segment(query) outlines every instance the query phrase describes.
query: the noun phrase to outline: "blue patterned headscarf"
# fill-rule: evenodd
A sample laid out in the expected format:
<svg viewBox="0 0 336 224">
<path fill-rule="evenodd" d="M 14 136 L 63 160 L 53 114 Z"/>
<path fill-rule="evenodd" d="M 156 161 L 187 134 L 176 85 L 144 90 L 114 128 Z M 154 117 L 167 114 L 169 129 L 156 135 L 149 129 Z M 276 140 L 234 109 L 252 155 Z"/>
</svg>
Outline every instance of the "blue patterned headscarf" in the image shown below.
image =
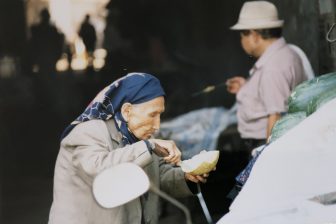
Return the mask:
<svg viewBox="0 0 336 224">
<path fill-rule="evenodd" d="M 114 119 L 118 129 L 122 133 L 124 144 L 131 144 L 139 140 L 128 130 L 127 123 L 121 115 L 121 108 L 124 103 L 138 104 L 146 102 L 161 96 L 165 96 L 165 93 L 158 79 L 149 74 L 143 73 L 130 73 L 125 76 L 115 81 L 110 85 L 104 88 L 92 101 L 82 114 L 66 128 L 62 134 L 61 139 L 65 138 L 77 124 L 87 121 L 95 119 L 108 120 L 112 118 Z"/>
</svg>

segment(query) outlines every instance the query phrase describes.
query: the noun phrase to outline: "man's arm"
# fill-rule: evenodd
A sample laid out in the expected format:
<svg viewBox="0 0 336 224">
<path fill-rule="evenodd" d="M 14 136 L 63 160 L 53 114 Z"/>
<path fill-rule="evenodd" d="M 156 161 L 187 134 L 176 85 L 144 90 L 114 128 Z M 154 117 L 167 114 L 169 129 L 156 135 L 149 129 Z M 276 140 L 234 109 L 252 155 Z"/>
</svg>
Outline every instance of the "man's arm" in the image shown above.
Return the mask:
<svg viewBox="0 0 336 224">
<path fill-rule="evenodd" d="M 271 114 L 268 116 L 267 129 L 267 138 L 265 139 L 268 139 L 270 137 L 272 129 L 277 120 L 279 120 L 281 116 L 280 113 L 273 113 L 275 114 Z"/>
</svg>

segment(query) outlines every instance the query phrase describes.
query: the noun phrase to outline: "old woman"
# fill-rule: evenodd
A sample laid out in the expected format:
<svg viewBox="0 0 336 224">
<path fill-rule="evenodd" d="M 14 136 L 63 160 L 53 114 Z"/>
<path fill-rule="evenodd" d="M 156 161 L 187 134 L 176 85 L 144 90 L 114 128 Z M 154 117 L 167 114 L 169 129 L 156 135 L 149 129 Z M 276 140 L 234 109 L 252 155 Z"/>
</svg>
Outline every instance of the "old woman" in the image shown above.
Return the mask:
<svg viewBox="0 0 336 224">
<path fill-rule="evenodd" d="M 180 197 L 192 195 L 187 183 L 188 181 L 197 182 L 206 182 L 206 176 L 195 176 L 184 173 L 179 167 L 173 166 L 180 161 L 181 153 L 173 141 L 154 139 L 153 134 L 160 128 L 160 116 L 164 109 L 165 93 L 158 79 L 151 75 L 143 73 L 130 73 L 114 82 L 101 91 L 79 117 L 67 127 L 62 136 L 61 146 L 57 159 L 55 168 L 53 201 L 49 218 L 49 224 L 123 224 L 158 223 L 159 207 L 157 195 L 149 193 L 123 205 L 112 209 L 107 209 L 98 205 L 92 194 L 92 183 L 95 176 L 105 169 L 124 162 L 132 162 L 142 167 L 153 183 L 162 190 L 175 197 Z"/>
</svg>

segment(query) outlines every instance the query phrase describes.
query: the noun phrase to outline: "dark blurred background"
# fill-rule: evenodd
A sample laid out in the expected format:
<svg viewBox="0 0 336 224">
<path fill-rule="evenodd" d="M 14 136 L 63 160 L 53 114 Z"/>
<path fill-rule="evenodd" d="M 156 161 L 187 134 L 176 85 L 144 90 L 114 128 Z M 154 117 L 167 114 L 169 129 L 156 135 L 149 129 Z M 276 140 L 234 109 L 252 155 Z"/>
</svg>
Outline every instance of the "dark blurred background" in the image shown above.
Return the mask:
<svg viewBox="0 0 336 224">
<path fill-rule="evenodd" d="M 62 131 L 85 107 L 98 91 L 115 79 L 129 72 L 147 72 L 159 77 L 167 93 L 166 111 L 163 116 L 163 120 L 172 118 L 195 109 L 217 106 L 231 107 L 235 100 L 233 96 L 228 94 L 223 86 L 209 93 L 192 97 L 192 94 L 210 85 L 218 85 L 231 76 L 247 74 L 254 61 L 245 54 L 240 46 L 239 34 L 228 29 L 237 21 L 240 9 L 244 1 L 240 0 L 107 0 L 86 1 L 64 0 L 0 0 L 0 9 L 0 174 L 0 223 L 47 223 L 52 197 L 52 181 L 54 164 L 59 148 L 59 138 Z M 335 70 L 336 47 L 325 40 L 326 33 L 335 20 L 335 0 L 289 0 L 273 1 L 279 10 L 280 18 L 285 20 L 284 35 L 288 42 L 298 45 L 305 51 L 317 75 Z M 227 153 L 226 161 L 221 166 L 222 170 L 228 170 L 228 174 L 223 173 L 221 189 L 205 194 L 209 198 L 210 210 L 217 219 L 227 211 L 227 204 L 224 200 L 226 192 L 225 182 L 240 169 L 239 155 Z M 93 50 L 83 50 L 83 44 L 78 33 L 86 14 L 90 14 L 91 23 L 95 29 L 96 37 Z M 41 13 L 45 7 L 49 10 L 49 14 Z M 88 36 L 89 28 L 84 35 Z"/>
</svg>

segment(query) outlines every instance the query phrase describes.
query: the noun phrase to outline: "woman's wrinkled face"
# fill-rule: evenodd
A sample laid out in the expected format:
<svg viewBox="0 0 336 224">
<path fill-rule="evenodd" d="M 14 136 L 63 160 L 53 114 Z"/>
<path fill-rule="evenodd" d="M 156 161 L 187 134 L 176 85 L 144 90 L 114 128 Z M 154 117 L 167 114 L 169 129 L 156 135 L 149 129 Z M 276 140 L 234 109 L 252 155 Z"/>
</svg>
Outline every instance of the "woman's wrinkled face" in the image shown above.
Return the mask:
<svg viewBox="0 0 336 224">
<path fill-rule="evenodd" d="M 128 123 L 128 127 L 131 132 L 140 140 L 149 139 L 155 132 L 159 130 L 160 126 L 160 117 L 164 110 L 165 109 L 164 104 L 164 97 L 158 97 L 154 99 L 144 103 L 138 104 L 133 104 L 129 106 L 129 110 L 123 115 L 126 119 Z"/>
</svg>

